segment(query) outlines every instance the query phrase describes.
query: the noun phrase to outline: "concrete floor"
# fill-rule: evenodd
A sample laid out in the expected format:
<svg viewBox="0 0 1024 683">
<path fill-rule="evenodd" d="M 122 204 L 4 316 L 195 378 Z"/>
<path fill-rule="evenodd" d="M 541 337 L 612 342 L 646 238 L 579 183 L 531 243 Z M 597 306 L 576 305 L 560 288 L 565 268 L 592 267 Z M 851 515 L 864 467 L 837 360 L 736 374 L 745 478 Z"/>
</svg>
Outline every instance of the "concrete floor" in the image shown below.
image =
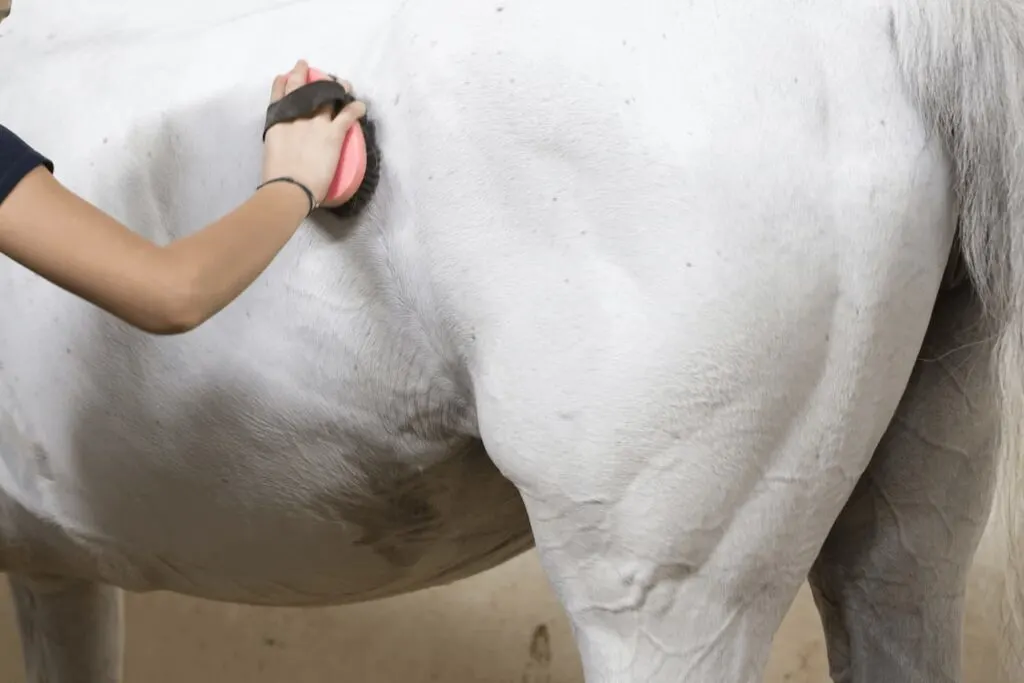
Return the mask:
<svg viewBox="0 0 1024 683">
<path fill-rule="evenodd" d="M 128 625 L 126 683 L 346 683 L 350 681 L 365 683 L 582 683 L 580 667 L 567 624 L 532 552 L 488 573 L 451 586 L 369 604 L 329 609 L 265 609 L 219 604 L 165 594 L 130 596 L 127 602 Z M 825 683 L 828 679 L 819 621 L 805 586 L 777 638 L 766 683 Z M 971 600 L 966 644 L 967 683 L 992 681 L 993 646 L 977 600 Z M 23 683 L 18 638 L 6 590 L 0 596 L 0 682 Z"/>
</svg>

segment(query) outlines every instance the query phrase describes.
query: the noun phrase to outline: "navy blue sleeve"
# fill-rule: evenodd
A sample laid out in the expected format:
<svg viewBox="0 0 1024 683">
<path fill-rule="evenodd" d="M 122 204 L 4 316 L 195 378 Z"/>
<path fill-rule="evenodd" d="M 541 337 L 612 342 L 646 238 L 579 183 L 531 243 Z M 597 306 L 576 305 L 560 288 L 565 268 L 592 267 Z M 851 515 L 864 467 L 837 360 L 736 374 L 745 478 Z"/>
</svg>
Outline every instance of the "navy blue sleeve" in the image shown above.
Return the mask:
<svg viewBox="0 0 1024 683">
<path fill-rule="evenodd" d="M 52 162 L 32 148 L 20 138 L 4 126 L 0 124 L 0 205 L 26 175 L 38 166 L 43 165 L 52 173 L 54 169 Z"/>
</svg>

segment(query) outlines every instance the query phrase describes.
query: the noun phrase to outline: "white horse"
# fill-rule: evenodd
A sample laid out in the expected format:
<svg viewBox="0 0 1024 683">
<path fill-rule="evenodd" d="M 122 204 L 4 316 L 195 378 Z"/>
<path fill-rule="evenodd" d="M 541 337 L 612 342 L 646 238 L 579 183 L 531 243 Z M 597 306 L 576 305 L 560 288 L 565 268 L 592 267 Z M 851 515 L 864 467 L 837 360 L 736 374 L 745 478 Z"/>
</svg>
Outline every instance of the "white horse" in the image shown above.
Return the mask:
<svg viewBox="0 0 1024 683">
<path fill-rule="evenodd" d="M 457 580 L 535 546 L 575 629 L 588 683 L 754 682 L 761 676 L 773 635 L 804 577 L 810 576 L 826 625 L 833 679 L 843 683 L 959 682 L 960 619 L 966 574 L 989 510 L 998 465 L 1004 527 L 1019 530 L 1024 396 L 1024 20 L 1019 0 L 601 0 L 226 1 L 51 0 L 18 4 L 0 29 L 0 120 L 53 159 L 62 182 L 157 241 L 180 236 L 245 198 L 258 178 L 262 116 L 272 75 L 301 57 L 353 80 L 376 121 L 384 158 L 382 183 L 369 209 L 353 221 L 317 216 L 248 293 L 197 332 L 165 339 L 136 332 L 11 263 L 0 266 L 0 531 L 2 568 L 11 574 L 31 683 L 108 683 L 120 679 L 120 590 L 168 590 L 218 600 L 275 605 L 321 605 L 369 599 Z M 974 283 L 942 289 L 943 275 L 960 261 Z M 1011 543 L 1007 567 L 1024 566 Z"/>
</svg>

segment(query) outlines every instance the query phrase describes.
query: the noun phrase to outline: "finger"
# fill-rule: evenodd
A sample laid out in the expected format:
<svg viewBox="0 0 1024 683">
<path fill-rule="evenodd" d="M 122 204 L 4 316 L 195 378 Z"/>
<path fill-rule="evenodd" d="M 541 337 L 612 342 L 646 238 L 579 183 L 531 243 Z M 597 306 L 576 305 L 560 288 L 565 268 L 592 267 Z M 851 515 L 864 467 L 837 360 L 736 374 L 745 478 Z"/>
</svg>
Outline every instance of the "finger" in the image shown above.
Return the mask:
<svg viewBox="0 0 1024 683">
<path fill-rule="evenodd" d="M 332 119 L 335 107 L 334 103 L 327 103 L 318 108 L 314 113 L 311 118 L 314 118 L 326 121 L 330 121 Z"/>
<path fill-rule="evenodd" d="M 335 116 L 334 113 L 334 108 L 332 104 L 326 104 L 317 109 L 314 115 L 315 118 L 330 122 L 337 122 L 341 120 L 339 124 L 344 128 L 365 115 L 366 108 L 364 103 L 358 100 L 351 103 L 344 108 Z"/>
<path fill-rule="evenodd" d="M 288 74 L 285 86 L 285 95 L 289 94 L 300 87 L 306 84 L 308 73 L 308 64 L 303 60 L 299 60 L 293 68 Z"/>
<path fill-rule="evenodd" d="M 350 81 L 344 79 L 340 79 L 337 75 L 329 73 L 328 72 L 327 77 L 336 82 L 342 85 L 347 93 L 352 94 L 353 90 L 352 85 Z"/>
<path fill-rule="evenodd" d="M 271 94 L 271 104 L 279 100 L 284 96 L 285 86 L 287 75 L 279 75 L 275 77 L 272 85 Z"/>
<path fill-rule="evenodd" d="M 364 116 L 366 112 L 366 107 L 364 103 L 357 100 L 344 108 L 334 120 L 334 125 L 338 127 L 342 130 L 346 130 L 354 123 Z"/>
</svg>

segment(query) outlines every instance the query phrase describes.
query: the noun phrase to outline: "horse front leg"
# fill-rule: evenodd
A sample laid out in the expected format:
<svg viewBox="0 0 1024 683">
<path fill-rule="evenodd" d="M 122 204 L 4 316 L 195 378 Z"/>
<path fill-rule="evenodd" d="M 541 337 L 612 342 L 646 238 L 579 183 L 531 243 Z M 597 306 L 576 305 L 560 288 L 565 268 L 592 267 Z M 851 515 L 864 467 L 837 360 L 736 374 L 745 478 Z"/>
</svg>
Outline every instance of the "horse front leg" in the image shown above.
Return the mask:
<svg viewBox="0 0 1024 683">
<path fill-rule="evenodd" d="M 9 579 L 21 637 L 27 683 L 120 683 L 122 678 L 123 646 L 123 597 L 120 589 L 91 582 L 67 579 L 11 575 Z"/>
</svg>

